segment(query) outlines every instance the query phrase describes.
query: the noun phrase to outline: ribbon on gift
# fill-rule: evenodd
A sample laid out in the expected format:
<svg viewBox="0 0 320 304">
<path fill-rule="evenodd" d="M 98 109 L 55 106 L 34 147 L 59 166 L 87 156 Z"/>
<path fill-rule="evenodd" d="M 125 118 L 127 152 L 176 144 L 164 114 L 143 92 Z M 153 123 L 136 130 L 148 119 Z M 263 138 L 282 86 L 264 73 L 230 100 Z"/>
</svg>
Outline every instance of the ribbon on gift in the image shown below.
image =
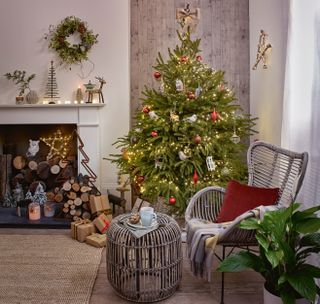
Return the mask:
<svg viewBox="0 0 320 304">
<path fill-rule="evenodd" d="M 108 228 L 109 228 L 110 224 L 110 222 L 108 220 L 104 219 L 102 219 L 105 225 L 103 229 L 102 228 L 101 233 L 105 233 Z"/>
<path fill-rule="evenodd" d="M 75 239 L 77 239 L 77 230 L 78 226 L 83 225 L 81 224 L 86 224 L 92 222 L 88 219 L 78 219 L 78 220 L 72 223 L 73 224 L 72 237 Z"/>
<path fill-rule="evenodd" d="M 177 9 L 176 14 L 176 19 L 180 21 L 184 21 L 189 18 L 190 18 L 195 21 L 199 19 L 200 11 L 198 8 L 193 11 L 191 11 L 190 6 L 190 4 L 187 4 L 185 8 L 181 8 Z"/>
</svg>

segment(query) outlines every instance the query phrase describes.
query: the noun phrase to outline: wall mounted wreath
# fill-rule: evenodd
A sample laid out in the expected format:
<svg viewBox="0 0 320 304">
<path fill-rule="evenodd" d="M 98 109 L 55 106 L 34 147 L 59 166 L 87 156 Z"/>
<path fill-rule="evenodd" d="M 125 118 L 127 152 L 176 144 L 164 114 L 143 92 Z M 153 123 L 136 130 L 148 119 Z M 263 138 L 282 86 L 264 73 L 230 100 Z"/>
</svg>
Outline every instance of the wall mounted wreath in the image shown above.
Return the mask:
<svg viewBox="0 0 320 304">
<path fill-rule="evenodd" d="M 49 48 L 55 50 L 62 61 L 62 62 L 68 64 L 81 63 L 81 61 L 88 60 L 88 53 L 94 44 L 98 42 L 97 38 L 99 34 L 94 34 L 93 31 L 88 29 L 86 22 L 82 21 L 81 19 L 74 16 L 68 16 L 56 27 L 50 25 L 49 32 L 46 38 L 49 38 Z M 75 44 L 69 41 L 69 38 L 76 35 L 78 37 L 79 43 Z"/>
</svg>

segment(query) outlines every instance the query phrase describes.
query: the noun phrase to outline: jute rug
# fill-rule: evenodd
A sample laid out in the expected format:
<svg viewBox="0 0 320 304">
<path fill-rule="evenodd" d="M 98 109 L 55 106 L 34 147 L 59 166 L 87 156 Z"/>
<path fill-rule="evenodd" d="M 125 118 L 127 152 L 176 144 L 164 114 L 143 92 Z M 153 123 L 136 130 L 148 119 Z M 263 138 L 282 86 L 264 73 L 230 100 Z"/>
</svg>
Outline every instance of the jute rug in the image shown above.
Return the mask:
<svg viewBox="0 0 320 304">
<path fill-rule="evenodd" d="M 65 235 L 0 235 L 0 303 L 3 304 L 65 304 L 84 304 L 89 303 L 91 293 L 97 273 L 101 257 L 102 249 L 78 242 Z"/>
</svg>

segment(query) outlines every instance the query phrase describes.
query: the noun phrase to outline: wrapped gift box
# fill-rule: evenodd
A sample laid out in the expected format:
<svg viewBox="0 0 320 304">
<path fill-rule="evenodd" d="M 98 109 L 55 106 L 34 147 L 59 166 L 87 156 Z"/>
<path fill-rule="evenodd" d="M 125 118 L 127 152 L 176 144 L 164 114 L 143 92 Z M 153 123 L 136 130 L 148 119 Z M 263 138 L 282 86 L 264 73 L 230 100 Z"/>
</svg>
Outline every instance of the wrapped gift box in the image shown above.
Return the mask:
<svg viewBox="0 0 320 304">
<path fill-rule="evenodd" d="M 91 235 L 86 237 L 86 243 L 99 248 L 107 246 L 106 245 L 106 235 L 104 234 L 95 233 Z"/>
<path fill-rule="evenodd" d="M 109 209 L 111 214 L 111 210 L 108 198 L 106 195 L 97 196 L 93 195 L 91 195 L 90 198 L 90 205 L 91 213 L 94 215 L 98 213 L 99 212 L 108 211 Z"/>
<path fill-rule="evenodd" d="M 75 222 L 72 222 L 71 225 L 71 234 L 72 238 L 76 239 L 80 242 L 84 242 L 87 236 L 88 236 L 96 232 L 96 229 L 94 224 L 89 220 L 79 220 Z"/>
<path fill-rule="evenodd" d="M 98 216 L 98 217 L 93 220 L 93 222 L 96 227 L 101 233 L 105 233 L 106 231 L 109 227 L 110 223 L 112 219 L 103 213 Z"/>
</svg>

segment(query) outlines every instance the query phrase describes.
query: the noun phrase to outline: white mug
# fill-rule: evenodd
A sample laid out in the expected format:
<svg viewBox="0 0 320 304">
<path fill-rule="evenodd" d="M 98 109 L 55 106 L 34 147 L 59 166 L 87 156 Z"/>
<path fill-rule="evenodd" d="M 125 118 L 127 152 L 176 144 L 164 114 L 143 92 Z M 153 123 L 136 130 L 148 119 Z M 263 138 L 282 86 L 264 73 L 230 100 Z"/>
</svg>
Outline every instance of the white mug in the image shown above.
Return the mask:
<svg viewBox="0 0 320 304">
<path fill-rule="evenodd" d="M 154 208 L 150 207 L 142 207 L 140 210 L 140 214 L 141 222 L 142 226 L 148 227 L 146 226 L 151 226 L 153 219 L 154 221 L 157 217 L 156 213 L 154 212 Z"/>
</svg>

